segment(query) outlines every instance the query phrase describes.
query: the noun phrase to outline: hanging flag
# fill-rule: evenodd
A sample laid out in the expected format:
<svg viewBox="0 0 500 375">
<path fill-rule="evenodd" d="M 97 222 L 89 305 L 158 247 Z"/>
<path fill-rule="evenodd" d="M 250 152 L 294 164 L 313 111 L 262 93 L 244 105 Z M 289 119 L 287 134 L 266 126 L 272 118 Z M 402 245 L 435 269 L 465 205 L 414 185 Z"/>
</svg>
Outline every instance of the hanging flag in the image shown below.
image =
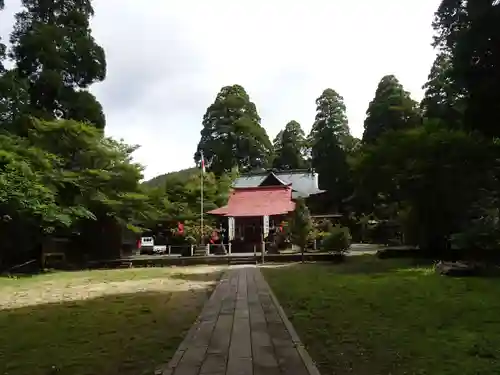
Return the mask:
<svg viewBox="0 0 500 375">
<path fill-rule="evenodd" d="M 201 164 L 202 172 L 205 173 L 205 161 L 203 151 L 200 151 L 201 157 Z"/>
</svg>

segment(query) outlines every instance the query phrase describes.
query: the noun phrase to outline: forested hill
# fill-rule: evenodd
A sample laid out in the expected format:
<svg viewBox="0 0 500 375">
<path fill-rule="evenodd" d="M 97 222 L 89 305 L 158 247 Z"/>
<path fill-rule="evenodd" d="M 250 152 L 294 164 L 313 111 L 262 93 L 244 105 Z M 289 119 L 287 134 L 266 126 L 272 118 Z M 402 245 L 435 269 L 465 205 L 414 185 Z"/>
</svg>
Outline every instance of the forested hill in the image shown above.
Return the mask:
<svg viewBox="0 0 500 375">
<path fill-rule="evenodd" d="M 441 1 L 433 22 L 436 57 L 424 87 L 425 95 L 421 103 L 416 102 L 395 75 L 382 76 L 367 107 L 362 140 L 351 135 L 343 96 L 324 81 L 325 89 L 309 99 L 317 109 L 305 125 L 311 129 L 308 135 L 292 115 L 272 142 L 261 122 L 258 107 L 242 85 L 236 84 L 222 87 L 204 113 L 199 113 L 200 138 L 191 160 L 199 166 L 202 155 L 209 164 L 201 186 L 199 167 L 161 175 L 141 184 L 143 167 L 131 160 L 136 147 L 104 136 L 106 128 L 105 111 L 89 88 L 106 79 L 106 53 L 93 36 L 89 25 L 94 12 L 90 0 L 69 1 L 23 0 L 6 46 L 0 41 L 0 270 L 35 259 L 41 260 L 44 246 L 54 247 L 59 237 L 68 240 L 68 260 L 77 264 L 95 258 L 107 259 L 121 255 L 123 234 L 130 230 L 138 233 L 153 228 L 172 229 L 179 221 L 184 223 L 185 242 L 199 243 L 215 221 L 204 220 L 205 228 L 200 228 L 201 192 L 203 187 L 203 210 L 208 211 L 226 204 L 236 174 L 271 168 L 286 170 L 312 168 L 319 174 L 319 187 L 328 192 L 323 208 L 330 211 L 336 208 L 364 228 L 367 218 L 396 223 L 398 239 L 429 252 L 454 246 L 458 248 L 500 250 L 499 210 L 500 172 L 500 112 L 497 107 L 500 100 L 500 4 L 496 1 Z M 0 12 L 6 1 L 0 0 Z"/>
<path fill-rule="evenodd" d="M 191 168 L 185 169 L 177 171 L 171 172 L 157 176 L 149 180 L 143 182 L 143 185 L 152 188 L 165 186 L 166 182 L 171 179 L 182 180 L 187 180 L 193 175 L 200 172 L 199 168 L 193 167 Z"/>
</svg>

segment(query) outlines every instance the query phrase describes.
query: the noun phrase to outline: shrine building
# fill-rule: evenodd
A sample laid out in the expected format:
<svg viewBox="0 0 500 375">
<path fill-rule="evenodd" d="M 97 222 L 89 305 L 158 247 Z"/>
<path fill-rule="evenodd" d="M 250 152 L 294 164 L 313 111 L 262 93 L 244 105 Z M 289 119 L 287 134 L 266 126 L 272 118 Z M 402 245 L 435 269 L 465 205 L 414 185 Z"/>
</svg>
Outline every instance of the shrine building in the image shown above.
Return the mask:
<svg viewBox="0 0 500 375">
<path fill-rule="evenodd" d="M 303 198 L 308 202 L 326 191 L 318 189 L 318 174 L 311 170 L 295 170 L 283 171 L 267 170 L 269 171 L 241 175 L 233 184 L 231 193 L 227 205 L 208 212 L 208 214 L 226 218 L 222 224 L 227 227 L 230 240 L 238 243 L 242 251 L 248 251 L 253 245 L 261 244 L 270 232 L 276 230 L 295 208 L 295 199 Z"/>
</svg>

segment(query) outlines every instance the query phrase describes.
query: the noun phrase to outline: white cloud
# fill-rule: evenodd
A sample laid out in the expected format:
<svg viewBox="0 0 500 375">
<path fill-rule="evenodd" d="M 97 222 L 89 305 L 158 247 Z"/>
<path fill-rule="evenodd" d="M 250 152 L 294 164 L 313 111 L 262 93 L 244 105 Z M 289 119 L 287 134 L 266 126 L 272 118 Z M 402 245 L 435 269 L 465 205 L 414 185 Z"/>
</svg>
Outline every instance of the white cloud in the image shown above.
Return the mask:
<svg viewBox="0 0 500 375">
<path fill-rule="evenodd" d="M 182 0 L 171 1 L 149 0 L 95 0 L 94 37 L 106 49 L 108 65 L 108 80 L 92 88 L 103 104 L 107 117 L 107 134 L 142 146 L 135 154 L 136 159 L 145 165 L 147 178 L 166 172 L 191 166 L 201 127 L 202 116 L 222 86 L 236 83 L 244 85 L 257 107 L 271 139 L 291 118 L 299 121 L 307 132 L 313 122 L 315 111 L 315 100 L 325 88 L 332 87 L 344 97 L 352 132 L 357 136 L 362 135 L 365 112 L 381 77 L 387 74 L 395 74 L 416 99 L 423 97 L 421 87 L 426 79 L 435 54 L 430 45 L 432 38 L 431 22 L 440 0 L 399 1 L 395 0 L 302 0 L 278 1 L 252 0 Z M 18 8 L 19 0 L 7 0 L 7 11 L 0 15 L 0 33 L 8 32 L 7 21 Z"/>
</svg>

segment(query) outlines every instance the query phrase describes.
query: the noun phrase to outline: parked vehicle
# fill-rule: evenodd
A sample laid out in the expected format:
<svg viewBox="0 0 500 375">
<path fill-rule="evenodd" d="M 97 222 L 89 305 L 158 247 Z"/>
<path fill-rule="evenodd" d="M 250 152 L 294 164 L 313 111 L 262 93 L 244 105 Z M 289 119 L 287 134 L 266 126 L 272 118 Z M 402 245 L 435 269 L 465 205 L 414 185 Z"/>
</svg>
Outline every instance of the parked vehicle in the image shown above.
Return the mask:
<svg viewBox="0 0 500 375">
<path fill-rule="evenodd" d="M 152 237 L 143 237 L 141 238 L 140 249 L 140 254 L 154 254 L 154 238 Z"/>
<path fill-rule="evenodd" d="M 154 245 L 153 252 L 156 254 L 163 254 L 167 252 L 167 246 L 165 245 Z"/>
</svg>

